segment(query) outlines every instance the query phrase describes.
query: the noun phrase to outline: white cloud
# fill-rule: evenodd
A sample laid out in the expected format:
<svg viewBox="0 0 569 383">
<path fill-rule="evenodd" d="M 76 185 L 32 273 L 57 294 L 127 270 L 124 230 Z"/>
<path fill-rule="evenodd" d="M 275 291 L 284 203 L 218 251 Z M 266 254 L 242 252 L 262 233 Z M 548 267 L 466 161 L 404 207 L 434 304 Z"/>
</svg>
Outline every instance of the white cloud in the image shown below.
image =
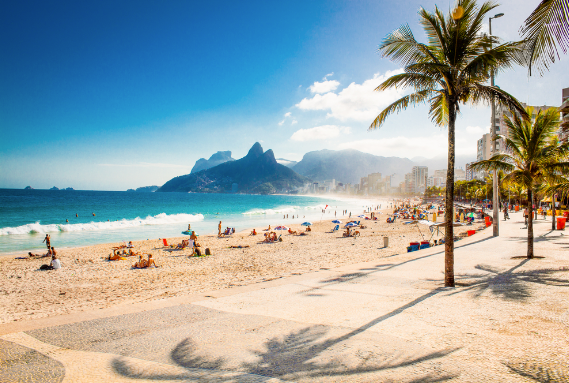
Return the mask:
<svg viewBox="0 0 569 383">
<path fill-rule="evenodd" d="M 310 93 L 315 93 L 319 94 L 326 93 L 336 90 L 337 88 L 340 84 L 338 81 L 334 80 L 324 80 L 326 81 L 318 82 L 313 82 L 315 83 L 307 88 L 312 92 Z"/>
<path fill-rule="evenodd" d="M 334 74 L 334 72 L 332 72 L 328 74 L 323 78 L 323 80 L 327 80 L 327 77 L 333 76 Z"/>
<path fill-rule="evenodd" d="M 285 119 L 286 117 L 290 117 L 291 116 L 291 112 L 288 112 L 284 114 Z"/>
<path fill-rule="evenodd" d="M 366 121 L 371 122 L 383 109 L 394 101 L 403 96 L 403 91 L 399 89 L 391 89 L 386 91 L 376 92 L 373 90 L 386 79 L 391 76 L 403 72 L 403 69 L 392 71 L 388 71 L 383 75 L 376 73 L 372 78 L 365 81 L 361 84 L 352 83 L 338 93 L 331 92 L 337 88 L 334 88 L 324 94 L 317 94 L 310 98 L 305 98 L 295 105 L 302 110 L 328 110 L 327 117 L 335 118 L 341 121 L 351 120 Z M 332 81 L 326 81 L 322 83 L 315 82 L 311 88 L 317 84 L 324 84 Z M 322 92 L 312 92 L 315 93 L 324 93 Z"/>
<path fill-rule="evenodd" d="M 324 140 L 332 138 L 337 137 L 342 133 L 349 134 L 351 130 L 350 127 L 346 127 L 331 125 L 325 125 L 307 129 L 301 129 L 297 131 L 291 136 L 291 140 L 303 142 L 304 141 L 320 140 Z"/>
<path fill-rule="evenodd" d="M 298 123 L 298 121 L 297 120 L 293 120 L 291 123 L 291 125 L 294 125 Z"/>
<path fill-rule="evenodd" d="M 285 120 L 283 120 L 279 122 L 278 125 L 281 126 L 284 124 Z"/>
</svg>

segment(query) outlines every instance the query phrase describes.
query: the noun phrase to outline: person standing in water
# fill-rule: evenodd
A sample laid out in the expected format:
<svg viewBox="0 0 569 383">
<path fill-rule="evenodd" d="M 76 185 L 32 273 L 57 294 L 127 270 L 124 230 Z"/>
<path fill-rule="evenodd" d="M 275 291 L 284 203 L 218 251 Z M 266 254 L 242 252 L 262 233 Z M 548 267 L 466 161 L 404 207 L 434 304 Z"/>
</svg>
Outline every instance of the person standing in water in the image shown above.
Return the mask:
<svg viewBox="0 0 569 383">
<path fill-rule="evenodd" d="M 221 232 L 222 222 L 221 220 L 218 225 L 218 237 L 222 236 L 221 235 Z"/>
<path fill-rule="evenodd" d="M 51 247 L 50 244 L 50 235 L 48 234 L 46 234 L 46 236 L 42 242 L 45 242 L 47 247 L 49 253 Z"/>
</svg>

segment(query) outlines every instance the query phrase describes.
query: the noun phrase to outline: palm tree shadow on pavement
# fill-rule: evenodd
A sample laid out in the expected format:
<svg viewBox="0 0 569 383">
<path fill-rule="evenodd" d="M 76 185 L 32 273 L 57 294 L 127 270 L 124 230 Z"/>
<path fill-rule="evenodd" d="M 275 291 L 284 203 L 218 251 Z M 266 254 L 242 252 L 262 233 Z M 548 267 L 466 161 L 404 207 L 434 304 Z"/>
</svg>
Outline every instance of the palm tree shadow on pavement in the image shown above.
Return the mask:
<svg viewBox="0 0 569 383">
<path fill-rule="evenodd" d="M 187 338 L 181 342 L 171 351 L 170 358 L 177 365 L 188 370 L 188 374 L 156 374 L 145 372 L 121 358 L 116 358 L 111 365 L 115 372 L 125 377 L 149 380 L 171 380 L 233 382 L 267 381 L 276 378 L 280 380 L 299 380 L 323 377 L 338 378 L 384 371 L 389 375 L 395 369 L 413 366 L 425 362 L 429 365 L 438 364 L 440 359 L 456 351 L 456 349 L 448 349 L 436 351 L 415 350 L 407 351 L 392 346 L 371 344 L 372 350 L 352 349 L 347 353 L 340 354 L 345 348 L 358 347 L 349 345 L 344 342 L 387 317 L 383 316 L 346 334 L 335 337 L 328 337 L 329 327 L 321 325 L 307 327 L 283 336 L 276 336 L 269 339 L 263 344 L 262 350 L 247 350 L 246 355 L 255 355 L 255 361 L 242 362 L 238 365 L 223 357 L 212 357 L 200 351 L 199 346 L 193 339 Z M 440 366 L 434 373 L 424 373 L 425 369 L 421 368 L 412 379 L 402 380 L 397 378 L 397 382 L 439 382 L 453 379 L 458 374 L 441 371 Z"/>
<path fill-rule="evenodd" d="M 506 300 L 520 301 L 524 301 L 531 297 L 531 285 L 535 284 L 565 287 L 569 287 L 569 278 L 562 278 L 554 276 L 567 270 L 559 269 L 542 269 L 522 271 L 515 271 L 530 260 L 526 258 L 517 265 L 505 271 L 500 270 L 494 267 L 486 265 L 477 265 L 475 268 L 487 273 L 483 275 L 473 275 L 463 274 L 458 277 L 457 286 L 466 287 L 448 295 L 460 294 L 469 291 L 473 293 L 475 297 L 479 297 L 487 291 Z"/>
</svg>

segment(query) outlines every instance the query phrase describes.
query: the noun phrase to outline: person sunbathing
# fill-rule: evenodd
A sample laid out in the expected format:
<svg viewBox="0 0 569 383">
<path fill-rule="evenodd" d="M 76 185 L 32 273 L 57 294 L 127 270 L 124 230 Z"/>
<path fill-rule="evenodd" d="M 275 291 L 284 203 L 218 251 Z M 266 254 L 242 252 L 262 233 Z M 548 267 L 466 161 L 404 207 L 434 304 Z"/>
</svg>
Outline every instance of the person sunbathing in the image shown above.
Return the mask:
<svg viewBox="0 0 569 383">
<path fill-rule="evenodd" d="M 257 233 L 255 229 L 252 230 L 250 235 L 254 236 L 258 234 Z"/>
<path fill-rule="evenodd" d="M 309 225 L 306 229 L 306 232 L 311 232 L 312 231 L 310 226 Z"/>
<path fill-rule="evenodd" d="M 143 256 L 141 254 L 139 257 L 139 261 L 135 263 L 132 267 L 135 268 L 143 268 L 147 267 L 147 261 L 141 257 Z"/>
<path fill-rule="evenodd" d="M 153 258 L 152 254 L 149 254 L 148 257 L 147 266 L 145 267 L 152 267 L 150 266 L 158 267 L 155 262 Z"/>
<path fill-rule="evenodd" d="M 247 245 L 239 245 L 237 246 L 233 245 L 229 247 L 232 248 L 238 248 L 236 249 L 248 248 L 251 246 Z"/>
<path fill-rule="evenodd" d="M 293 235 L 297 234 L 297 232 L 292 230 L 293 229 L 289 228 L 288 231 L 289 234 L 293 234 Z"/>
</svg>

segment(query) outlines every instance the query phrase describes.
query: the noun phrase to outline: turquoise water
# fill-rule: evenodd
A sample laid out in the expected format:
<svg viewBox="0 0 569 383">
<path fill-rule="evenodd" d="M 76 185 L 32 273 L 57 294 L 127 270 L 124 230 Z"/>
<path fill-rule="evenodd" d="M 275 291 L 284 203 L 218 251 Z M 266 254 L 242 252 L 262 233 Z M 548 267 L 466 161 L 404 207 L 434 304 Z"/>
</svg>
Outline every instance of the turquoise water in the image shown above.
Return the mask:
<svg viewBox="0 0 569 383">
<path fill-rule="evenodd" d="M 181 231 L 186 230 L 189 223 L 198 234 L 217 233 L 217 224 L 221 219 L 223 227 L 233 227 L 238 231 L 253 227 L 284 225 L 324 219 L 333 220 L 335 210 L 341 220 L 341 210 L 346 209 L 354 215 L 361 214 L 367 206 L 372 206 L 379 201 L 304 196 L 178 193 L 145 193 L 129 192 L 24 190 L 0 189 L 0 253 L 45 249 L 42 241 L 46 233 L 50 233 L 53 247 L 73 247 L 104 243 L 181 236 Z M 326 205 L 330 205 L 324 215 L 322 211 Z M 290 218 L 283 218 L 287 213 Z"/>
</svg>

